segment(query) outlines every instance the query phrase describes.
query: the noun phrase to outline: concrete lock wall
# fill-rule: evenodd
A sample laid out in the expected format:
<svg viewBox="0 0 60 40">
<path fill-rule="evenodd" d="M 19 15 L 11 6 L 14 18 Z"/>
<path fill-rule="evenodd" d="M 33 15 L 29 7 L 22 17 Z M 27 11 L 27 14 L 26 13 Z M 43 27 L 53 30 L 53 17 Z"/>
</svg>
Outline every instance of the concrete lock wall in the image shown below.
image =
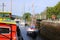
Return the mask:
<svg viewBox="0 0 60 40">
<path fill-rule="evenodd" d="M 60 23 L 47 22 L 41 22 L 40 27 L 40 33 L 44 36 L 52 40 L 60 40 Z"/>
</svg>

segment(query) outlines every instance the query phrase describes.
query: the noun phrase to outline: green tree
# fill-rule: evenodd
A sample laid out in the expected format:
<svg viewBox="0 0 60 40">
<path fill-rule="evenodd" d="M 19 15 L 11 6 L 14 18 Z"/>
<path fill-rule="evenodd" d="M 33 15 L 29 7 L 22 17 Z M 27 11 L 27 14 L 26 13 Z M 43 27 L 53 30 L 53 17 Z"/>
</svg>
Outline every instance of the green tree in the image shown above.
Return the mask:
<svg viewBox="0 0 60 40">
<path fill-rule="evenodd" d="M 50 17 L 54 14 L 55 16 L 55 9 L 52 7 L 47 7 L 47 17 L 50 18 L 52 18 Z"/>
<path fill-rule="evenodd" d="M 31 21 L 31 13 L 27 12 L 23 14 L 23 19 L 26 21 Z"/>
<path fill-rule="evenodd" d="M 60 3 L 59 1 L 58 4 L 55 4 L 57 5 L 53 7 L 57 10 L 56 11 L 57 17 L 60 18 Z"/>
<path fill-rule="evenodd" d="M 53 7 L 47 7 L 47 17 L 50 18 L 51 18 L 52 15 L 56 15 L 57 17 L 57 19 L 60 15 L 60 2 L 57 3 L 59 4 L 57 4 Z"/>
</svg>

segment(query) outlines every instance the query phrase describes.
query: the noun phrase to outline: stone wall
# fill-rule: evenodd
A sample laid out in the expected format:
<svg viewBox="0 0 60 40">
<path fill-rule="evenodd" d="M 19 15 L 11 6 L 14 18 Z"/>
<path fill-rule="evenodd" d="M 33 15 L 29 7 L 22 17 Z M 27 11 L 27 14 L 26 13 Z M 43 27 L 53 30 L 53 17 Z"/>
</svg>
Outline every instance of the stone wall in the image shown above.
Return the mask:
<svg viewBox="0 0 60 40">
<path fill-rule="evenodd" d="M 44 21 L 46 22 L 41 22 L 40 27 L 40 33 L 51 40 L 60 40 L 60 23 L 48 22 Z"/>
</svg>

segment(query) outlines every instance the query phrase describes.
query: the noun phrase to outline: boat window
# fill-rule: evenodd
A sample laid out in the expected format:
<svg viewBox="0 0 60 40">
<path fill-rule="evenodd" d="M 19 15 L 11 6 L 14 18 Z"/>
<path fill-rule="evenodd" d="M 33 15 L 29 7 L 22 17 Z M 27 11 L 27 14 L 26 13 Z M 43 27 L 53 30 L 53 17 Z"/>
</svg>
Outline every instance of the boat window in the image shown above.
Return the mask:
<svg viewBox="0 0 60 40">
<path fill-rule="evenodd" d="M 0 17 L 3 17 L 3 14 L 0 14 Z"/>
<path fill-rule="evenodd" d="M 9 28 L 0 28 L 0 33 L 9 33 Z"/>
<path fill-rule="evenodd" d="M 9 17 L 9 14 L 4 14 L 3 16 L 5 17 Z"/>
</svg>

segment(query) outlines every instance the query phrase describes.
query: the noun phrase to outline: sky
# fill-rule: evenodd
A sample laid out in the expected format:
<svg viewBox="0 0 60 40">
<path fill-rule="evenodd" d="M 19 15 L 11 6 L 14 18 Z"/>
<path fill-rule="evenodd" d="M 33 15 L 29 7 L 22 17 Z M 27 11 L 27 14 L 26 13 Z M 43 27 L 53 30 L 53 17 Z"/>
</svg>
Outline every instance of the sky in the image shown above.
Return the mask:
<svg viewBox="0 0 60 40">
<path fill-rule="evenodd" d="M 46 10 L 47 5 L 49 7 L 55 6 L 60 0 L 12 0 L 12 14 L 15 15 L 21 16 L 25 13 L 23 12 L 31 12 L 29 13 L 33 14 L 33 10 L 34 8 L 34 12 L 35 14 L 43 12 L 45 10 Z M 11 11 L 11 0 L 0 0 L 0 11 L 2 11 L 2 6 L 3 8 L 2 3 L 4 3 L 4 11 L 9 12 Z M 33 4 L 33 8 L 32 6 Z"/>
</svg>

